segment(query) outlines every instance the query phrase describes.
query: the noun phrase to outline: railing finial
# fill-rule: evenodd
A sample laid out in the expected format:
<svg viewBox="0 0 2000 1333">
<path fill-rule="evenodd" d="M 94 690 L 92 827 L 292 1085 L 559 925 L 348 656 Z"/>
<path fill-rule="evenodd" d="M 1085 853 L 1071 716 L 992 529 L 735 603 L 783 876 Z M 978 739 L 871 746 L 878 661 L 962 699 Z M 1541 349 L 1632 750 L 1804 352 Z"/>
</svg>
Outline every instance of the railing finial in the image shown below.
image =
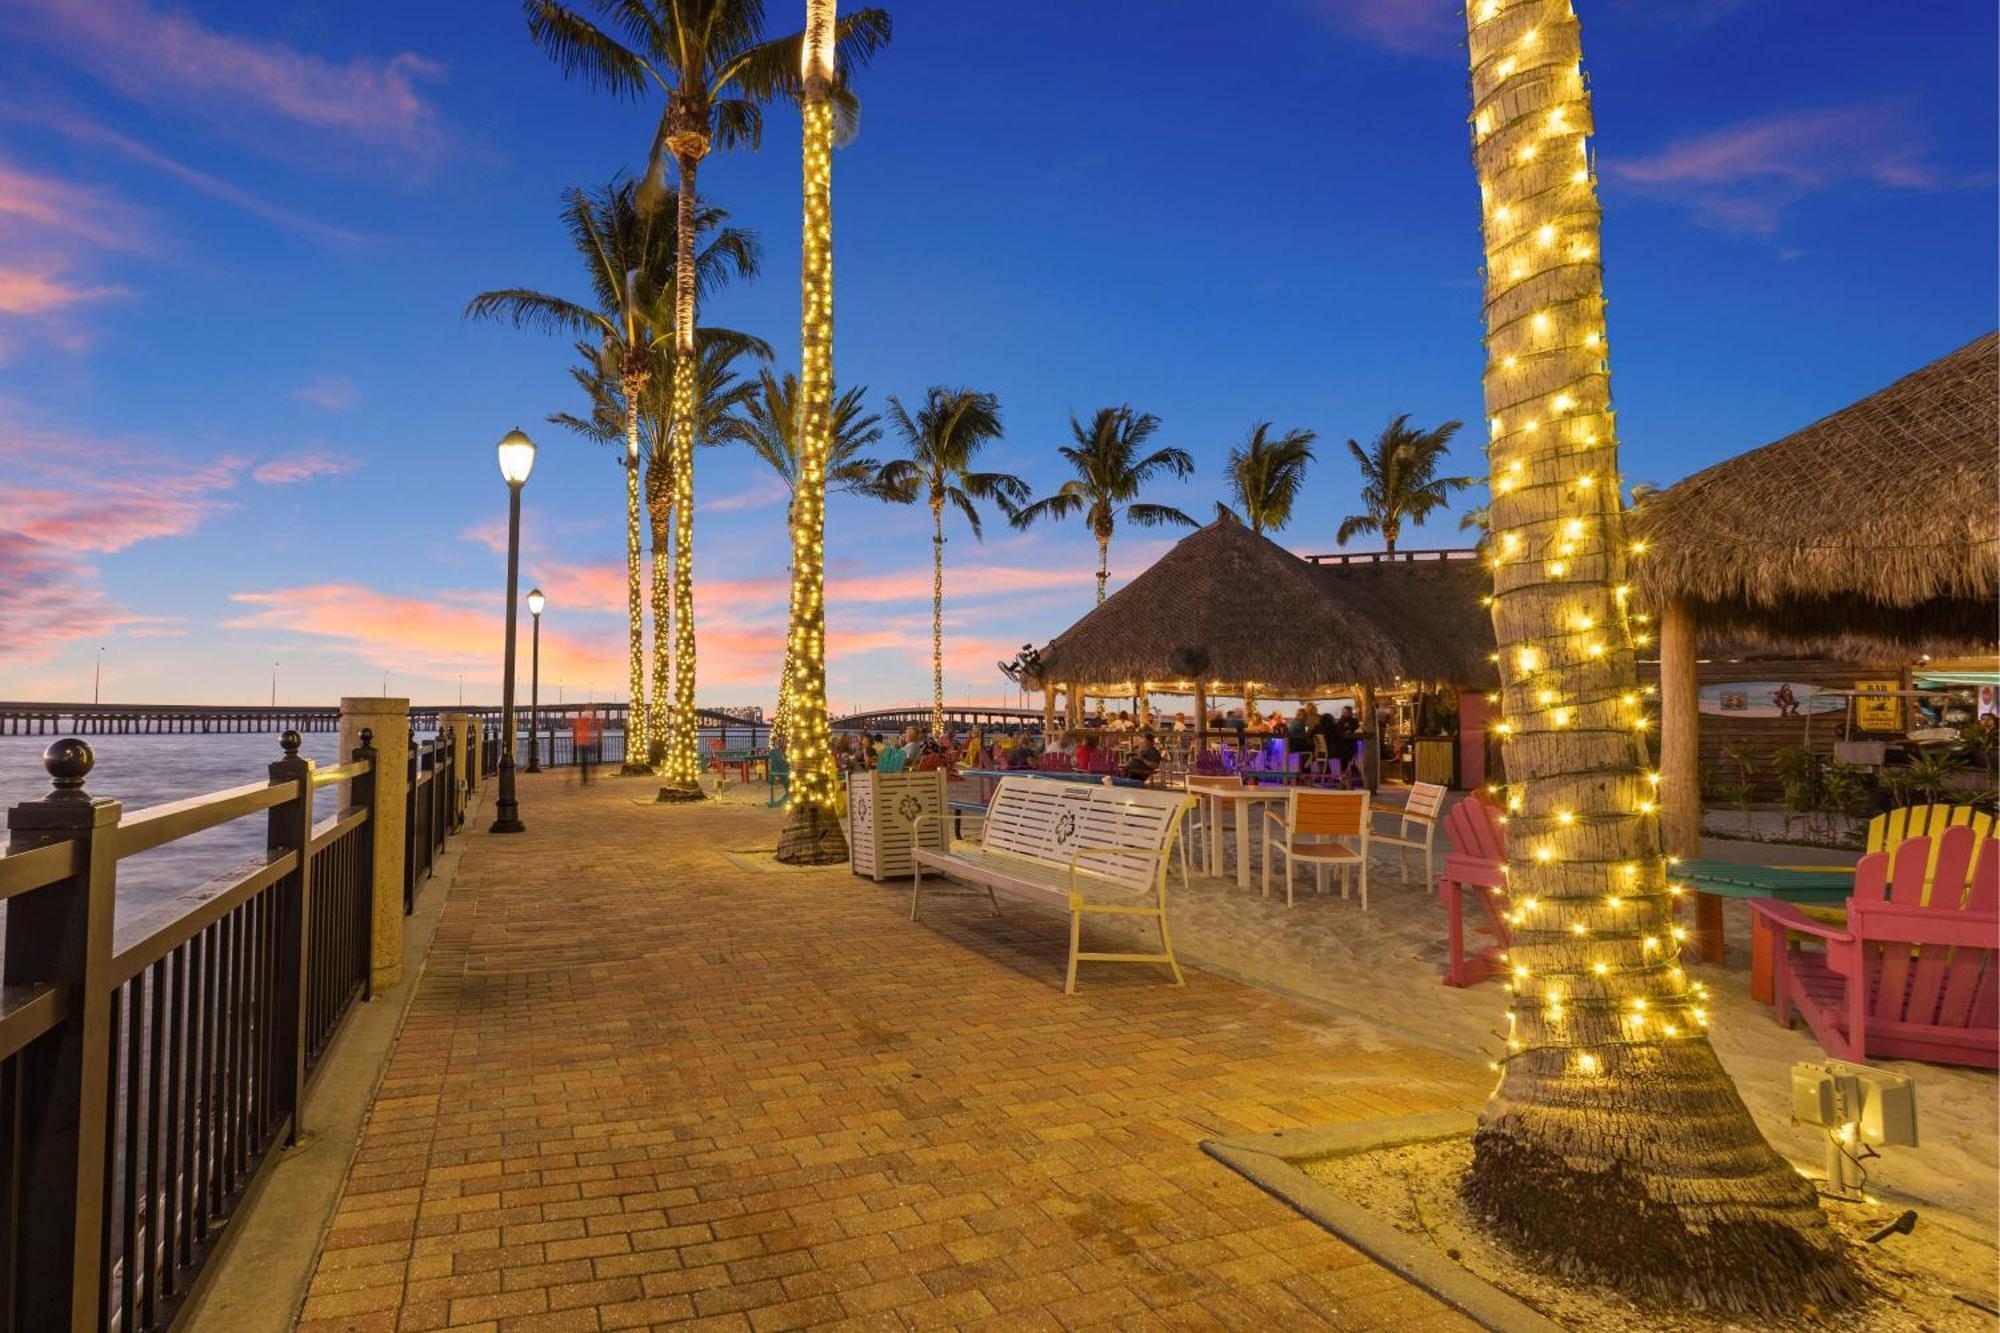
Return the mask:
<svg viewBox="0 0 2000 1333">
<path fill-rule="evenodd" d="M 280 741 L 281 747 L 287 758 L 296 758 L 302 743 L 302 735 L 295 729 L 288 729 L 283 732 Z"/>
<path fill-rule="evenodd" d="M 373 737 L 372 728 L 365 727 L 361 730 L 360 737 L 360 746 L 363 748 L 372 748 Z"/>
<path fill-rule="evenodd" d="M 51 743 L 44 751 L 43 764 L 52 781 L 53 790 L 48 800 L 88 800 L 84 787 L 87 775 L 94 766 L 95 759 L 92 747 L 80 738 L 66 737 Z"/>
</svg>

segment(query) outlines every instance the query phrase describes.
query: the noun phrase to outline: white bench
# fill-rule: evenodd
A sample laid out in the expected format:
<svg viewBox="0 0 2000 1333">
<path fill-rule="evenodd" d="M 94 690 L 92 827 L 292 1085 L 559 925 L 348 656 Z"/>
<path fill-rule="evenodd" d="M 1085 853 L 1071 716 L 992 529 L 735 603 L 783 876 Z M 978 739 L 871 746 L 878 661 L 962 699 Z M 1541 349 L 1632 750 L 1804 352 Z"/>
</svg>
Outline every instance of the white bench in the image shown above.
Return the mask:
<svg viewBox="0 0 2000 1333">
<path fill-rule="evenodd" d="M 1166 879 L 1170 853 L 1192 800 L 1184 792 L 1083 784 L 1024 775 L 1001 778 L 989 804 L 980 844 L 936 851 L 919 844 L 914 852 L 911 920 L 918 920 L 926 867 L 984 889 L 997 915 L 996 890 L 1060 904 L 1070 915 L 1070 939 L 1065 994 L 1074 994 L 1078 961 L 1166 963 L 1179 986 L 1183 980 L 1172 950 L 1166 915 Z M 1161 935 L 1161 954 L 1081 952 L 1081 921 L 1085 912 L 1154 917 Z M 918 823 L 944 818 L 940 815 L 924 815 Z"/>
</svg>

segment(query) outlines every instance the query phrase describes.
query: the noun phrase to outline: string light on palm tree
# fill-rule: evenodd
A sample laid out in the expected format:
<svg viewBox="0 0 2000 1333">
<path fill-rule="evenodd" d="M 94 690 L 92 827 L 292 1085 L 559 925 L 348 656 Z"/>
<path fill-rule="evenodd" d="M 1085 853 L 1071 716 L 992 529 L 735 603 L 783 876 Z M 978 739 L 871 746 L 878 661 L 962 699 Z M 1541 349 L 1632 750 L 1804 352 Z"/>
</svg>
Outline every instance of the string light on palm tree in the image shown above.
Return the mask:
<svg viewBox="0 0 2000 1333">
<path fill-rule="evenodd" d="M 1766 1145 L 1707 1041 L 1705 995 L 1683 970 L 1672 903 L 1678 890 L 1659 851 L 1654 776 L 1644 758 L 1645 697 L 1635 682 L 1635 649 L 1646 636 L 1627 610 L 1626 566 L 1641 548 L 1625 536 L 1606 355 L 1599 210 L 1590 163 L 1591 104 L 1581 72 L 1579 27 L 1568 0 L 1471 0 L 1468 10 L 1474 156 L 1481 189 L 1485 249 L 1490 502 L 1487 512 L 1506 759 L 1512 994 L 1500 1083 L 1480 1123 L 1465 1189 L 1476 1210 L 1514 1242 L 1572 1273 L 1611 1283 L 1634 1295 L 1763 1313 L 1843 1302 L 1858 1292 L 1808 1183 Z M 1400 451 L 1377 451 L 1383 495 L 1416 491 Z M 1394 539 L 1388 521 L 1422 513 L 1372 503 L 1361 527 Z"/>
<path fill-rule="evenodd" d="M 583 335 L 576 348 L 583 360 L 571 373 L 591 402 L 587 418 L 559 412 L 550 418 L 595 440 L 619 446 L 625 475 L 627 558 L 629 740 L 623 772 L 645 773 L 650 719 L 665 703 L 656 690 L 651 711 L 647 706 L 641 534 L 641 459 L 658 448 L 660 431 L 644 429 L 649 401 L 661 397 L 656 384 L 672 364 L 670 293 L 677 289 L 682 212 L 649 213 L 637 206 L 637 188 L 628 180 L 615 180 L 599 191 L 571 190 L 565 197 L 562 216 L 573 247 L 583 261 L 592 300 L 588 304 L 521 287 L 480 292 L 465 308 L 468 318 L 506 320 L 515 326 Z M 726 214 L 717 208 L 696 212 L 691 223 L 704 241 L 692 251 L 692 272 L 703 289 L 756 274 L 758 250 L 752 234 L 726 225 Z M 662 627 L 655 623 L 656 656 Z"/>
<path fill-rule="evenodd" d="M 1306 470 L 1315 458 L 1312 448 L 1317 434 L 1309 429 L 1294 429 L 1272 437 L 1273 424 L 1269 420 L 1255 423 L 1242 444 L 1231 448 L 1225 471 L 1235 509 L 1218 502 L 1218 517 L 1248 524 L 1255 533 L 1281 530 L 1289 523 L 1297 497 L 1302 490 Z"/>
<path fill-rule="evenodd" d="M 940 736 L 945 730 L 943 672 L 944 516 L 948 506 L 962 513 L 977 540 L 984 539 L 978 501 L 995 502 L 1010 519 L 1031 494 L 1025 482 L 1010 474 L 972 470 L 979 451 L 1002 437 L 998 397 L 966 388 L 932 386 L 914 416 L 894 395 L 888 399 L 888 417 L 905 446 L 906 456 L 886 463 L 881 476 L 898 494 L 906 493 L 927 503 L 933 522 L 933 693 L 930 729 Z"/>
<path fill-rule="evenodd" d="M 699 292 L 694 262 L 699 166 L 713 148 L 757 147 L 762 131 L 762 106 L 776 96 L 803 98 L 807 61 L 803 34 L 768 41 L 763 35 L 763 0 L 594 0 L 594 7 L 621 35 L 616 37 L 575 9 L 552 0 L 527 0 L 529 34 L 569 73 L 617 96 L 661 100 L 642 184 L 641 207 L 665 201 L 667 168 L 676 172 L 679 258 L 675 268 L 671 421 L 668 437 L 673 476 L 675 697 L 672 724 L 663 761 L 661 800 L 701 800 L 697 731 L 692 578 L 693 444 L 698 435 L 696 334 Z M 865 8 L 838 22 L 830 38 L 838 60 L 824 101 L 831 114 L 853 120 L 855 101 L 839 81 L 840 71 L 864 64 L 889 37 L 887 12 Z"/>
<path fill-rule="evenodd" d="M 1057 447 L 1059 453 L 1077 475 L 1055 493 L 1026 506 L 1013 516 L 1013 525 L 1024 530 L 1042 518 L 1062 518 L 1081 513 L 1097 544 L 1096 599 L 1101 605 L 1107 593 L 1109 547 L 1120 514 L 1137 527 L 1196 526 L 1195 520 L 1175 507 L 1137 501 L 1141 487 L 1163 473 L 1182 480 L 1193 472 L 1193 460 L 1185 450 L 1165 446 L 1142 456 L 1140 452 L 1161 426 L 1158 417 L 1121 406 L 1099 408 L 1087 427 L 1072 415 L 1071 426 L 1074 443 Z"/>
<path fill-rule="evenodd" d="M 743 407 L 719 425 L 723 439 L 744 444 L 773 470 L 787 491 L 788 529 L 794 520 L 799 486 L 798 380 L 789 371 L 781 379 L 765 370 L 746 396 Z M 898 493 L 881 481 L 881 462 L 862 453 L 882 439 L 881 418 L 865 408 L 865 387 L 854 387 L 840 394 L 831 407 L 830 441 L 823 473 L 826 490 L 908 504 L 915 497 Z M 781 670 L 777 706 L 771 729 L 771 745 L 782 746 L 788 716 L 792 667 L 790 634 Z"/>
<path fill-rule="evenodd" d="M 1420 525 L 1430 514 L 1449 503 L 1451 495 L 1473 484 L 1475 477 L 1437 475 L 1451 441 L 1463 423 L 1452 419 L 1428 431 L 1410 426 L 1408 412 L 1394 417 L 1366 448 L 1350 438 L 1346 444 L 1362 476 L 1364 513 L 1344 518 L 1335 537 L 1341 546 L 1360 533 L 1380 533 L 1387 551 L 1393 553 L 1405 524 Z"/>
</svg>

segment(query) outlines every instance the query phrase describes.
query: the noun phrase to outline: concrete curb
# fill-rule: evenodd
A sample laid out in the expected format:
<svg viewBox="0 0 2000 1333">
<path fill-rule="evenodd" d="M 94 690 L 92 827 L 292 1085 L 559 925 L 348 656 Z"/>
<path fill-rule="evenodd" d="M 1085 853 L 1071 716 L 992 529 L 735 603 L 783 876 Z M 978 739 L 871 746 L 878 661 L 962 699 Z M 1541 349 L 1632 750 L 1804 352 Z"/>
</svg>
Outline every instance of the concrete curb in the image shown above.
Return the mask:
<svg viewBox="0 0 2000 1333">
<path fill-rule="evenodd" d="M 306 1103 L 301 1140 L 295 1148 L 282 1149 L 228 1224 L 221 1250 L 210 1259 L 210 1273 L 179 1322 L 190 1333 L 287 1333 L 295 1326 L 360 1141 L 361 1133 L 425 972 L 433 939 L 463 855 L 473 838 L 485 791 L 475 790 L 465 812 L 465 835 L 449 841 L 430 879 L 420 888 L 414 912 L 404 919 L 403 979 L 352 1010 L 330 1046 Z"/>
<path fill-rule="evenodd" d="M 1202 1142 L 1203 1150 L 1370 1257 L 1482 1325 L 1500 1333 L 1563 1333 L 1563 1327 L 1474 1275 L 1426 1243 L 1413 1239 L 1364 1207 L 1345 1198 L 1307 1174 L 1296 1163 L 1333 1155 L 1469 1136 L 1477 1124 L 1475 1113 L 1453 1110 L 1412 1116 Z"/>
</svg>

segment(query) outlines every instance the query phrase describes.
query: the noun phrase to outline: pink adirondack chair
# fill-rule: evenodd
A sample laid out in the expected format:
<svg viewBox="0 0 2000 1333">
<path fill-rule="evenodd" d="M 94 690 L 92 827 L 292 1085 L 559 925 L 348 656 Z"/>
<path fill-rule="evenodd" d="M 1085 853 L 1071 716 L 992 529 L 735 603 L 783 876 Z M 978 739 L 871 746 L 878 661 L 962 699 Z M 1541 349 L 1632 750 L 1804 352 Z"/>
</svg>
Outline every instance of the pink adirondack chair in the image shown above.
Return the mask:
<svg viewBox="0 0 2000 1333">
<path fill-rule="evenodd" d="M 2000 1069 L 2000 842 L 1980 840 L 1970 827 L 1947 828 L 1940 840 L 1928 903 L 1923 891 L 1929 848 L 1913 847 L 1927 839 L 1905 841 L 1891 877 L 1890 854 L 1881 851 L 1861 858 L 1844 929 L 1829 926 L 1776 899 L 1755 899 L 1749 904 L 1768 928 L 1763 933 L 1771 953 L 1775 1018 L 1788 1027 L 1802 1015 L 1825 1051 L 1842 1059 L 1906 1058 Z M 1824 949 L 1803 949 L 1799 935 L 1824 941 Z"/>
<path fill-rule="evenodd" d="M 1444 827 L 1451 849 L 1445 856 L 1437 892 L 1448 919 L 1448 954 L 1444 984 L 1461 987 L 1474 985 L 1504 969 L 1500 956 L 1510 946 L 1504 829 L 1498 807 L 1478 794 L 1456 802 L 1445 816 Z M 1494 941 L 1466 957 L 1464 945 L 1464 890 L 1471 890 L 1477 902 L 1474 930 L 1490 935 Z"/>
</svg>

